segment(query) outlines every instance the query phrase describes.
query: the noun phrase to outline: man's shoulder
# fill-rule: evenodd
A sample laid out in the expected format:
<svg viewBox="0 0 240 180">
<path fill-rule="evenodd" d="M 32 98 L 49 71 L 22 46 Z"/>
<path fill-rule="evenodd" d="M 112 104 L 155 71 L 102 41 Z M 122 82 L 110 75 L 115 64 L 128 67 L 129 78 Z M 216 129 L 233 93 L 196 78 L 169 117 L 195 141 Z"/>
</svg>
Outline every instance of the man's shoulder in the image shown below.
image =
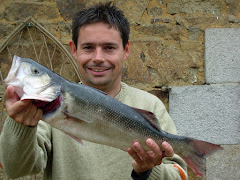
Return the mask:
<svg viewBox="0 0 240 180">
<path fill-rule="evenodd" d="M 127 84 L 122 82 L 121 85 L 122 83 L 122 90 L 125 96 L 126 95 L 140 98 L 149 99 L 149 98 L 152 99 L 156 99 L 156 100 L 159 98 L 154 95 L 148 92 L 138 88 L 128 85 Z"/>
<path fill-rule="evenodd" d="M 118 100 L 130 106 L 139 108 L 144 109 L 152 110 L 156 105 L 158 105 L 162 106 L 162 103 L 160 99 L 154 95 L 150 93 L 145 91 L 128 85 L 124 83 L 121 83 L 122 87 L 121 91 L 116 98 Z"/>
</svg>

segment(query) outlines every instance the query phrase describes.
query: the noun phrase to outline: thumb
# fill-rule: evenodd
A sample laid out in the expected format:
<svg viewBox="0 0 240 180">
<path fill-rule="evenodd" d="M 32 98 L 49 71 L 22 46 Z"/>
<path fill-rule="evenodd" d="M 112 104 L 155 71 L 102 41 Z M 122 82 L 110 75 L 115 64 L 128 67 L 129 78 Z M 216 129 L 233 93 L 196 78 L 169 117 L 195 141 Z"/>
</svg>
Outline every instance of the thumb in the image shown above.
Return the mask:
<svg viewBox="0 0 240 180">
<path fill-rule="evenodd" d="M 6 90 L 4 96 L 4 97 L 6 101 L 6 106 L 9 106 L 16 102 L 20 100 L 19 96 L 17 95 L 13 86 L 11 85 L 9 85 Z"/>
</svg>

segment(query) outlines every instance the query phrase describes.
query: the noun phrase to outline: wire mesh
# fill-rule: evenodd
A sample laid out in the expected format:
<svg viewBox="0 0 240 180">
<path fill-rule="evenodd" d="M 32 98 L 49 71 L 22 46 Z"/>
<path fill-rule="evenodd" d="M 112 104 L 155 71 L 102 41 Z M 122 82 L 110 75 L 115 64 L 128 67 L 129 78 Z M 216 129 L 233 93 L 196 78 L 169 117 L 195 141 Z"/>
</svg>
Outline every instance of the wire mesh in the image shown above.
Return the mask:
<svg viewBox="0 0 240 180">
<path fill-rule="evenodd" d="M 75 62 L 66 48 L 52 35 L 45 29 L 30 17 L 28 18 L 15 29 L 5 40 L 0 47 L 0 98 L 0 133 L 2 130 L 3 124 L 7 116 L 6 111 L 4 105 L 4 94 L 6 87 L 3 82 L 7 75 L 10 69 L 12 62 L 13 56 L 16 55 L 20 57 L 29 58 L 38 62 L 52 70 L 67 79 L 76 82 L 80 81 L 80 76 Z M 41 179 L 42 176 L 41 173 L 37 175 L 22 177 L 17 180 L 32 180 Z M 0 180 L 9 180 L 3 173 L 0 167 Z"/>
</svg>

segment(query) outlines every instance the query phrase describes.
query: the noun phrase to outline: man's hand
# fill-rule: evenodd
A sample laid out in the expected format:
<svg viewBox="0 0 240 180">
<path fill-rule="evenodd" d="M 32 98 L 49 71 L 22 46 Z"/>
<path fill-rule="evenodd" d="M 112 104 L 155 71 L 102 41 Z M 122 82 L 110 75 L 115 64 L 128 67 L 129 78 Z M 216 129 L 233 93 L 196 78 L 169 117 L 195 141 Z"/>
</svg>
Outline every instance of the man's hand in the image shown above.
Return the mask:
<svg viewBox="0 0 240 180">
<path fill-rule="evenodd" d="M 162 144 L 163 152 L 160 148 L 152 139 L 148 138 L 146 141 L 147 146 L 152 150 L 148 151 L 145 151 L 142 147 L 139 142 L 134 142 L 133 144 L 133 148 L 128 148 L 127 151 L 132 157 L 134 159 L 132 163 L 133 168 L 137 174 L 141 173 L 151 169 L 156 166 L 161 164 L 164 157 L 171 157 L 175 154 L 174 153 L 172 146 L 168 143 L 164 141 Z"/>
<path fill-rule="evenodd" d="M 5 92 L 5 95 L 4 95 L 6 102 L 6 107 L 9 118 L 10 117 L 16 121 L 17 123 L 22 124 L 26 126 L 36 126 L 41 118 L 42 118 L 42 110 L 37 108 L 32 102 L 31 100 L 23 100 L 22 102 L 14 90 L 14 87 L 12 86 L 8 86 Z"/>
</svg>

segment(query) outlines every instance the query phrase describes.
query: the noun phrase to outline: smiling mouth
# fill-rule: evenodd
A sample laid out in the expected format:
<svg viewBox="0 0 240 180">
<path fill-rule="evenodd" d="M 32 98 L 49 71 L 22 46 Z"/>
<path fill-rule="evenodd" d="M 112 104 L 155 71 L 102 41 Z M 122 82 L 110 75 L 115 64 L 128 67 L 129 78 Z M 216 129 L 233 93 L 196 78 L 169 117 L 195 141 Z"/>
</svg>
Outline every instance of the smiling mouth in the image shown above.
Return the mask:
<svg viewBox="0 0 240 180">
<path fill-rule="evenodd" d="M 104 69 L 105 70 L 95 69 L 91 69 L 92 71 L 97 72 L 104 72 L 106 70 Z"/>
<path fill-rule="evenodd" d="M 90 70 L 94 72 L 100 73 L 98 72 L 104 72 L 108 70 L 110 70 L 110 68 L 101 69 L 99 68 L 87 68 Z"/>
</svg>

